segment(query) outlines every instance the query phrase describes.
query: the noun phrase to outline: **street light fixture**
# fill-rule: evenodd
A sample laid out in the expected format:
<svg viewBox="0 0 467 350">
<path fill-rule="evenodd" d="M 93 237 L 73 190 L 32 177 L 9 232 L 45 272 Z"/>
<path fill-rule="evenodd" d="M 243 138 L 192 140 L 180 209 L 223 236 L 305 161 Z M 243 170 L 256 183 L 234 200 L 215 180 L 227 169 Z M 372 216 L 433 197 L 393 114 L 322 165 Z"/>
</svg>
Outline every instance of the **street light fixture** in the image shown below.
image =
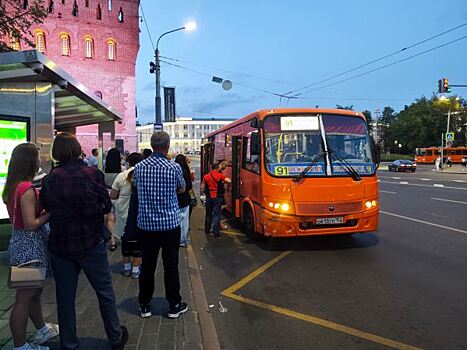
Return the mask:
<svg viewBox="0 0 467 350">
<path fill-rule="evenodd" d="M 155 110 L 155 128 L 156 126 L 160 127 L 162 125 L 161 106 L 160 83 L 160 53 L 158 48 L 159 42 L 163 36 L 179 31 L 183 30 L 192 31 L 196 29 L 196 23 L 193 21 L 187 23 L 182 27 L 171 30 L 164 33 L 160 35 L 156 43 L 155 56 L 155 64 L 151 62 L 150 65 L 150 72 L 155 73 L 156 87 Z"/>
</svg>

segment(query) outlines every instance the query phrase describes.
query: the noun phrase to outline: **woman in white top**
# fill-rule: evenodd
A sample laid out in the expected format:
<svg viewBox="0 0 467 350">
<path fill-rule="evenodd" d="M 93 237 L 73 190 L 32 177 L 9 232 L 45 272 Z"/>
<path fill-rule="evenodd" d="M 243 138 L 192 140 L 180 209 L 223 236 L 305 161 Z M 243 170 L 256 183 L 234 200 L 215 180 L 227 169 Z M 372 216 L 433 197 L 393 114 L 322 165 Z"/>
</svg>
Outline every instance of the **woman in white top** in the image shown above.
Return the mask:
<svg viewBox="0 0 467 350">
<path fill-rule="evenodd" d="M 127 159 L 129 165 L 128 169 L 118 174 L 115 179 L 112 186 L 110 197 L 114 201 L 116 222 L 114 232 L 115 236 L 120 239 L 123 233 L 127 218 L 130 199 L 132 191 L 131 183 L 128 179 L 128 174 L 133 170 L 135 165 L 140 162 L 143 158 L 141 154 L 136 152 L 129 155 Z"/>
</svg>

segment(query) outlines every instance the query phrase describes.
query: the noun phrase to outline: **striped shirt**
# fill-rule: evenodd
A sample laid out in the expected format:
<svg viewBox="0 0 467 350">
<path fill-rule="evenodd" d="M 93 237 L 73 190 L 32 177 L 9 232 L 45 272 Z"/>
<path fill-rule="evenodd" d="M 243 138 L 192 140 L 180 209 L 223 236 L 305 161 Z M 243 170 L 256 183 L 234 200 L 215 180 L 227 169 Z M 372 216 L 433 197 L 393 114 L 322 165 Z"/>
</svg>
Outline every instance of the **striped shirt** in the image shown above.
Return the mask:
<svg viewBox="0 0 467 350">
<path fill-rule="evenodd" d="M 165 231 L 173 229 L 180 225 L 179 207 L 177 197 L 177 190 L 185 187 L 185 182 L 183 178 L 181 167 L 177 164 L 168 160 L 165 156 L 159 153 L 153 153 L 151 156 L 136 165 L 134 174 L 138 193 L 138 203 L 139 207 L 137 219 L 137 225 L 140 229 L 148 231 Z"/>
</svg>

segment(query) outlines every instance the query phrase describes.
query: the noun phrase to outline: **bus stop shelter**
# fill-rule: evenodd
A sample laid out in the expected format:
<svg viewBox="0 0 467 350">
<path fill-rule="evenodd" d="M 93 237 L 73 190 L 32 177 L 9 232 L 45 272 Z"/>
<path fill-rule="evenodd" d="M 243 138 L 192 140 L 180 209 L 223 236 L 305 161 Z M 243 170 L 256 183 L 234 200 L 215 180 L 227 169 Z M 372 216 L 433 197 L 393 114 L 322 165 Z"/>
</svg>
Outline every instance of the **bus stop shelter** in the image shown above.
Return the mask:
<svg viewBox="0 0 467 350">
<path fill-rule="evenodd" d="M 44 55 L 35 50 L 5 52 L 0 54 L 0 192 L 3 191 L 9 161 L 13 148 L 18 144 L 24 142 L 32 142 L 38 145 L 43 171 L 48 172 L 51 166 L 50 149 L 55 133 L 64 131 L 75 133 L 77 127 L 88 125 L 98 125 L 97 147 L 101 158 L 103 154 L 103 142 L 104 134 L 110 134 L 111 145 L 115 143 L 115 122 L 121 122 L 121 116 L 113 109 Z M 4 204 L 0 202 L 0 223 L 8 217 Z M 0 251 L 6 248 L 0 245 Z"/>
<path fill-rule="evenodd" d="M 103 138 L 104 133 L 110 133 L 112 144 L 115 139 L 115 122 L 121 122 L 121 117 L 113 108 L 105 103 L 43 54 L 35 50 L 0 53 L 0 121 L 17 121 L 26 123 L 28 141 L 36 143 L 40 148 L 40 155 L 44 169 L 47 169 L 50 159 L 50 146 L 56 132 L 65 131 L 75 133 L 76 127 L 97 124 L 98 128 L 98 147 L 102 156 Z"/>
</svg>

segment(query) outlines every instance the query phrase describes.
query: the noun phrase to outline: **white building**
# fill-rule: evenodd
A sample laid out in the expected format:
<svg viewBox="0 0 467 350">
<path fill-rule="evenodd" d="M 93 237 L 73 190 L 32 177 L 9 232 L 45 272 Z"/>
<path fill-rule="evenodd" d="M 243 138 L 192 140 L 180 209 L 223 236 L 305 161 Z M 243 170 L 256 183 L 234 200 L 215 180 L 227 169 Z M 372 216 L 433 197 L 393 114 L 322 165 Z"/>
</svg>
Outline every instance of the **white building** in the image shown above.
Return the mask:
<svg viewBox="0 0 467 350">
<path fill-rule="evenodd" d="M 169 134 L 171 139 L 171 146 L 170 153 L 184 153 L 200 151 L 201 149 L 202 139 L 208 134 L 234 121 L 235 119 L 196 118 L 195 118 L 181 117 L 178 117 L 175 122 L 165 122 L 163 125 L 163 130 Z M 137 127 L 138 147 L 141 150 L 146 148 L 150 148 L 150 139 L 153 132 L 153 123 Z"/>
</svg>

